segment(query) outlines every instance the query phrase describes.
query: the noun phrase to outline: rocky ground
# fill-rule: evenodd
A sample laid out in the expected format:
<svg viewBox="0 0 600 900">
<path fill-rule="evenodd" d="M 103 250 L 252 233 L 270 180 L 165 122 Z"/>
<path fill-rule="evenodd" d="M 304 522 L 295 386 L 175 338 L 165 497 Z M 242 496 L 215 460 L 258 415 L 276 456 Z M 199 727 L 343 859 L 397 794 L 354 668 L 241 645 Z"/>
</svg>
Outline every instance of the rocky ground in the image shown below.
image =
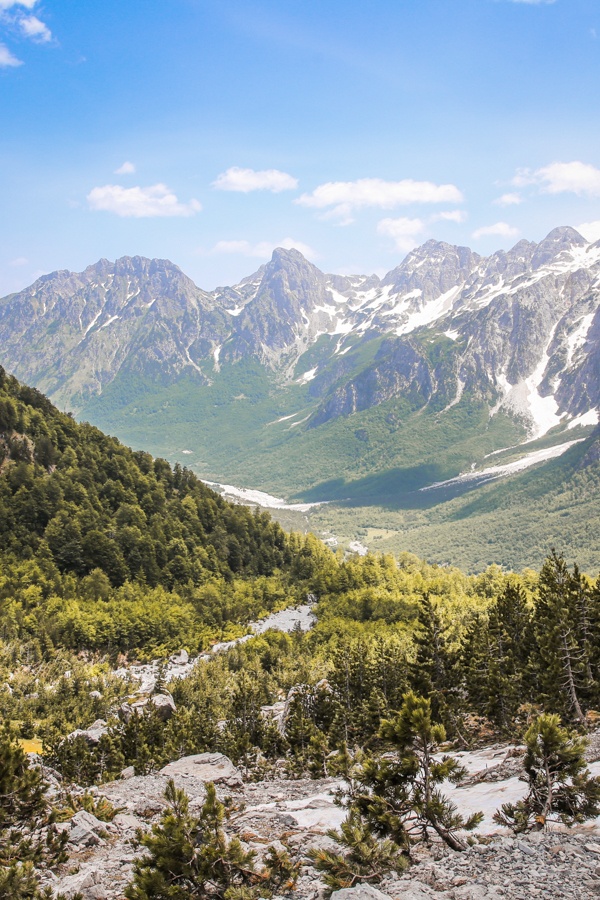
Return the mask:
<svg viewBox="0 0 600 900">
<path fill-rule="evenodd" d="M 100 822 L 88 813 L 80 812 L 64 828 L 69 830 L 71 857 L 52 886 L 70 895 L 80 891 L 87 900 L 119 900 L 132 875 L 132 865 L 137 851 L 135 833 L 157 821 L 164 804 L 163 794 L 168 778 L 187 791 L 192 811 L 200 808 L 205 797 L 205 781 L 215 781 L 220 798 L 230 797 L 234 808 L 226 830 L 239 836 L 246 846 L 256 851 L 259 860 L 269 844 L 284 845 L 302 865 L 295 895 L 296 900 L 322 900 L 324 887 L 306 854 L 311 848 L 336 846 L 325 831 L 340 824 L 345 812 L 334 804 L 333 792 L 341 783 L 335 779 L 307 780 L 274 779 L 253 783 L 244 782 L 239 771 L 221 754 L 203 754 L 173 762 L 154 775 L 125 778 L 95 789 L 122 810 L 111 823 Z M 557 830 L 516 838 L 491 823 L 491 812 L 516 792 L 522 797 L 525 785 L 518 781 L 520 762 L 514 748 L 495 748 L 463 755 L 463 762 L 471 773 L 452 795 L 459 808 L 469 811 L 479 802 L 485 813 L 484 823 L 475 834 L 474 844 L 465 853 L 456 853 L 439 844 L 417 847 L 412 866 L 405 875 L 388 877 L 377 889 L 392 900 L 478 900 L 500 898 L 576 898 L 580 900 L 600 897 L 600 822 L 596 821 L 571 831 Z M 334 900 L 383 900 L 359 886 L 347 897 Z"/>
</svg>

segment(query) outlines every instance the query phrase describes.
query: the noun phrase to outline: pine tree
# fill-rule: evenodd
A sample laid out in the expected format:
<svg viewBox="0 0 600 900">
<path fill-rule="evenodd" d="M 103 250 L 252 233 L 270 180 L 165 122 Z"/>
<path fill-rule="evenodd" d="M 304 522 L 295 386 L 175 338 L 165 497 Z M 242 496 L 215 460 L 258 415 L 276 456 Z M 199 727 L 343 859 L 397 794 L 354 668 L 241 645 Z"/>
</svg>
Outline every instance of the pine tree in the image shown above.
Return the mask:
<svg viewBox="0 0 600 900">
<path fill-rule="evenodd" d="M 379 835 L 391 837 L 399 847 L 408 847 L 411 841 L 420 840 L 429 841 L 431 831 L 435 833 L 453 850 L 465 850 L 466 846 L 455 832 L 461 830 L 472 830 L 483 818 L 479 812 L 466 819 L 459 814 L 454 804 L 443 795 L 438 786 L 446 780 L 457 781 L 464 777 L 464 769 L 449 755 L 439 759 L 434 756 L 437 745 L 445 740 L 445 728 L 432 722 L 431 702 L 410 692 L 405 695 L 401 710 L 395 717 L 382 723 L 381 736 L 395 752 L 395 758 L 376 757 L 366 760 L 352 802 Z"/>
<path fill-rule="evenodd" d="M 163 812 L 159 823 L 154 825 L 151 832 L 138 835 L 147 853 L 135 861 L 134 868 L 134 880 L 124 893 L 128 900 L 226 900 L 233 897 L 237 900 L 244 900 L 288 891 L 294 886 L 298 869 L 293 866 L 286 854 L 271 848 L 267 856 L 265 868 L 256 872 L 254 852 L 245 851 L 237 838 L 228 839 L 224 832 L 225 806 L 218 801 L 214 785 L 209 782 L 206 787 L 206 800 L 198 817 L 190 815 L 188 796 L 169 779 L 165 793 L 168 806 Z"/>
<path fill-rule="evenodd" d="M 569 826 L 600 815 L 600 777 L 592 777 L 586 766 L 584 754 L 586 741 L 561 727 L 559 715 L 543 714 L 536 719 L 526 733 L 525 740 L 527 749 L 524 763 L 529 791 L 526 797 L 515 804 L 504 804 L 493 818 L 497 823 L 509 827 L 518 833 L 534 830 L 541 830 L 551 821 L 558 821 Z"/>
<path fill-rule="evenodd" d="M 519 706 L 531 696 L 531 675 L 529 661 L 533 644 L 531 617 L 521 586 L 510 584 L 490 608 L 488 616 L 478 615 L 474 616 L 467 629 L 461 653 L 461 665 L 463 684 L 471 706 L 481 715 L 488 717 L 505 732 L 511 729 Z"/>
<path fill-rule="evenodd" d="M 552 708 L 581 723 L 585 718 L 581 703 L 585 687 L 589 649 L 585 644 L 581 631 L 581 616 L 577 606 L 577 592 L 563 556 L 553 550 L 543 565 L 540 576 L 534 623 L 538 650 L 538 675 L 543 697 Z"/>
<path fill-rule="evenodd" d="M 411 670 L 411 682 L 416 693 L 430 699 L 435 719 L 443 721 L 453 730 L 455 726 L 457 701 L 456 690 L 456 661 L 448 646 L 448 629 L 442 621 L 437 607 L 433 603 L 429 594 L 425 593 L 420 601 L 417 619 L 417 628 L 414 638 L 416 650 L 416 659 Z"/>
<path fill-rule="evenodd" d="M 47 787 L 43 780 L 40 769 L 30 766 L 22 749 L 5 732 L 0 734 L 0 899 L 5 900 L 35 900 L 50 895 L 40 890 L 34 867 L 45 868 L 63 862 L 66 858 L 65 847 L 67 834 L 59 835 L 53 825 L 54 817 L 46 796 Z"/>
<path fill-rule="evenodd" d="M 334 829 L 328 831 L 327 836 L 337 843 L 342 851 L 337 853 L 322 849 L 311 850 L 309 854 L 315 867 L 323 876 L 323 880 L 329 889 L 329 894 L 335 890 L 352 887 L 359 882 L 379 883 L 388 872 L 393 871 L 400 873 L 408 866 L 408 858 L 403 849 L 390 839 L 379 840 L 373 835 L 370 825 L 363 820 L 356 809 L 351 809 L 346 820 L 342 824 L 339 832 Z"/>
</svg>

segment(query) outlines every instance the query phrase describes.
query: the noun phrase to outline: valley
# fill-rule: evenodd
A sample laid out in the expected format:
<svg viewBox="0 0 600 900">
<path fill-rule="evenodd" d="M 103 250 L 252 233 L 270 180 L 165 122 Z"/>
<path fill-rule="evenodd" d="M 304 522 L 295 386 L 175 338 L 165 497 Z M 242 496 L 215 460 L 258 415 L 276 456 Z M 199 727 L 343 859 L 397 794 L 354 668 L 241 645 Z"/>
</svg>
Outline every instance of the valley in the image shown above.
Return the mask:
<svg viewBox="0 0 600 900">
<path fill-rule="evenodd" d="M 511 568 L 542 561 L 557 526 L 566 556 L 592 569 L 600 568 L 596 547 L 581 544 L 583 523 L 598 516 L 588 491 L 595 481 L 600 331 L 600 249 L 570 228 L 556 228 L 539 244 L 521 240 L 509 251 L 482 257 L 468 249 L 429 240 L 384 277 L 326 275 L 295 250 L 276 250 L 271 261 L 237 285 L 204 292 L 168 261 L 125 258 L 113 263 L 103 260 L 79 274 L 60 272 L 43 277 L 29 289 L 0 301 L 0 331 L 6 367 L 48 393 L 56 403 L 134 446 L 190 468 L 208 482 L 230 485 L 248 502 L 261 504 L 260 491 L 280 500 L 261 499 L 287 525 L 336 535 L 342 545 L 369 535 L 368 547 L 390 550 L 410 549 L 441 562 L 453 560 L 456 533 L 461 533 L 459 563 L 475 571 L 494 561 Z M 542 495 L 549 515 L 527 515 L 528 498 Z M 573 514 L 566 525 L 554 511 L 566 503 Z M 519 522 L 518 533 L 507 524 L 513 514 Z M 491 475 L 502 480 L 502 501 Z"/>
</svg>

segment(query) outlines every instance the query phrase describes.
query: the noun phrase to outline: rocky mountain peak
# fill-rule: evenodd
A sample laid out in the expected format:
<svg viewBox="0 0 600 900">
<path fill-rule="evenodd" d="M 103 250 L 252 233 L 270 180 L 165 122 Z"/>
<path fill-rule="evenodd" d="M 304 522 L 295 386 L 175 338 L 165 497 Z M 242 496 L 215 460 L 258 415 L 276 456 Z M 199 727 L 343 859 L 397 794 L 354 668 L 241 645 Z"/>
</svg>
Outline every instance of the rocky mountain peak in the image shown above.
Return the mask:
<svg viewBox="0 0 600 900">
<path fill-rule="evenodd" d="M 569 226 L 564 226 L 553 229 L 537 246 L 531 262 L 532 268 L 536 269 L 556 258 L 560 253 L 578 246 L 585 246 L 588 242 L 573 228 Z"/>
</svg>

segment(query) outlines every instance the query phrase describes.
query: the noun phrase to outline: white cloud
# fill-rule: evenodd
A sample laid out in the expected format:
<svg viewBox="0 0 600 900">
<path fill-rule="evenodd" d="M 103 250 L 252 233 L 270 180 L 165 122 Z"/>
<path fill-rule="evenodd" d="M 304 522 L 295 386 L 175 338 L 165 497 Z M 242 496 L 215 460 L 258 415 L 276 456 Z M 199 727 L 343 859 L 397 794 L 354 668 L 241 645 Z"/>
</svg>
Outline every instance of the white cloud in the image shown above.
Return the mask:
<svg viewBox="0 0 600 900">
<path fill-rule="evenodd" d="M 22 61 L 15 57 L 12 53 L 4 44 L 0 43 L 0 68 L 17 67 L 22 65 Z"/>
<path fill-rule="evenodd" d="M 254 244 L 246 240 L 218 241 L 209 252 L 211 255 L 216 254 L 227 254 L 242 255 L 248 257 L 264 258 L 268 259 L 272 254 L 273 250 L 280 247 L 284 249 L 296 249 L 309 259 L 313 259 L 317 257 L 316 252 L 308 245 L 303 242 L 295 240 L 289 237 L 276 242 L 262 241 Z"/>
<path fill-rule="evenodd" d="M 112 212 L 121 217 L 160 217 L 191 216 L 202 209 L 200 202 L 193 199 L 186 203 L 181 203 L 173 192 L 166 185 L 160 184 L 144 187 L 137 186 L 129 188 L 124 188 L 118 185 L 107 185 L 94 188 L 87 196 L 88 203 L 91 209 Z"/>
<path fill-rule="evenodd" d="M 25 257 L 21 256 L 14 259 L 9 263 L 13 267 L 20 267 L 28 264 L 29 260 Z"/>
<path fill-rule="evenodd" d="M 454 203 L 463 201 L 462 192 L 452 184 L 438 185 L 431 182 L 408 179 L 393 182 L 375 178 L 366 178 L 351 182 L 330 182 L 319 185 L 311 194 L 304 194 L 294 202 L 302 206 L 319 209 L 326 209 L 332 207 L 328 215 L 342 218 L 345 222 L 349 222 L 352 211 L 364 207 L 378 207 L 384 209 L 390 209 L 400 205 L 435 203 Z"/>
<path fill-rule="evenodd" d="M 492 225 L 481 227 L 473 232 L 472 236 L 476 239 L 487 236 L 514 237 L 519 234 L 519 229 L 512 226 L 505 222 L 498 222 Z"/>
<path fill-rule="evenodd" d="M 463 223 L 467 220 L 468 216 L 465 210 L 453 210 L 449 211 L 443 211 L 432 216 L 430 221 L 450 221 L 459 224 Z"/>
<path fill-rule="evenodd" d="M 519 188 L 535 184 L 537 179 L 536 175 L 530 168 L 519 168 L 511 181 L 512 185 Z"/>
<path fill-rule="evenodd" d="M 415 247 L 418 243 L 416 236 L 422 233 L 425 227 L 424 223 L 420 218 L 412 219 L 404 217 L 398 218 L 386 218 L 379 221 L 377 228 L 378 233 L 392 238 L 397 249 L 403 252 L 408 252 Z"/>
<path fill-rule="evenodd" d="M 48 42 L 53 38 L 50 29 L 37 17 L 32 15 L 20 18 L 19 24 L 25 36 L 37 42 L 43 43 Z"/>
<path fill-rule="evenodd" d="M 12 8 L 16 6 L 22 6 L 28 9 L 32 9 L 37 5 L 38 0 L 0 0 L 0 9 L 8 9 Z"/>
<path fill-rule="evenodd" d="M 574 228 L 587 240 L 594 243 L 600 240 L 600 220 L 590 222 L 582 223 Z"/>
<path fill-rule="evenodd" d="M 519 193 L 515 192 L 510 192 L 504 194 L 497 198 L 493 202 L 494 204 L 502 207 L 506 207 L 514 205 L 518 205 L 522 203 L 523 199 Z"/>
<path fill-rule="evenodd" d="M 283 191 L 296 189 L 299 181 L 294 177 L 284 172 L 274 169 L 258 171 L 249 168 L 231 167 L 219 175 L 211 187 L 221 190 L 248 193 L 254 191 L 264 190 L 278 193 Z"/>
<path fill-rule="evenodd" d="M 590 164 L 579 161 L 555 162 L 535 170 L 525 168 L 519 169 L 512 180 L 512 184 L 517 187 L 522 187 L 532 185 L 538 185 L 541 192 L 547 194 L 574 193 L 580 196 L 600 197 L 600 169 Z"/>
<path fill-rule="evenodd" d="M 595 197 L 600 197 L 600 169 L 580 161 L 574 161 L 567 163 L 553 163 L 536 171 L 536 180 L 542 183 L 542 192 L 552 194 L 567 192 Z"/>
<path fill-rule="evenodd" d="M 120 167 L 115 170 L 114 174 L 124 175 L 125 174 L 131 174 L 135 173 L 136 169 L 135 165 L 129 161 L 125 161 Z"/>
</svg>

